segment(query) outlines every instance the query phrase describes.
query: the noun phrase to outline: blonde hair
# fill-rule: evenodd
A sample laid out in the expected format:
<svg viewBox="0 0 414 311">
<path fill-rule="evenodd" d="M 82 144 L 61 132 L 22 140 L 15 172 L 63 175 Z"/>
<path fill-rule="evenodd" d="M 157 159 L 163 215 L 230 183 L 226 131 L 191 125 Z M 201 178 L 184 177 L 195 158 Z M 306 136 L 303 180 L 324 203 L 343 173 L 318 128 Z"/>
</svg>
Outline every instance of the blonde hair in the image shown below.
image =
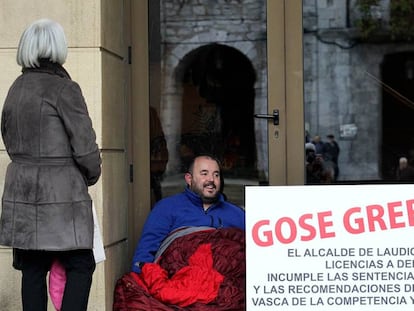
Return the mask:
<svg viewBox="0 0 414 311">
<path fill-rule="evenodd" d="M 39 67 L 39 59 L 46 59 L 50 61 L 61 65 L 66 61 L 67 53 L 67 44 L 65 35 L 62 26 L 58 23 L 49 19 L 39 19 L 26 28 L 21 37 L 19 43 L 16 60 L 19 65 L 25 68 Z"/>
</svg>

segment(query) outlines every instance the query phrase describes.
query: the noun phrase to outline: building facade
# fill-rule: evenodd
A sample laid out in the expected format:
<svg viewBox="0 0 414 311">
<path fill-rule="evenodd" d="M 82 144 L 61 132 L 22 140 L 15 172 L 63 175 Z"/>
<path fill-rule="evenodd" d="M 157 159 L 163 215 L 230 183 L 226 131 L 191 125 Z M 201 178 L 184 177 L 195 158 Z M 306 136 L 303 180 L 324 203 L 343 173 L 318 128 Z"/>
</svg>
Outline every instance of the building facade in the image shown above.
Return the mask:
<svg viewBox="0 0 414 311">
<path fill-rule="evenodd" d="M 0 59 L 4 70 L 0 77 L 0 102 L 4 101 L 9 86 L 20 73 L 15 57 L 19 37 L 24 28 L 35 19 L 48 17 L 61 23 L 67 35 L 69 51 L 66 67 L 74 80 L 80 84 L 92 118 L 103 160 L 102 178 L 90 191 L 97 209 L 105 246 L 106 262 L 98 264 L 93 282 L 88 310 L 111 310 L 115 281 L 129 269 L 133 251 L 146 216 L 155 200 L 184 188 L 182 175 L 187 159 L 198 152 L 212 152 L 219 155 L 224 164 L 225 194 L 234 202 L 244 205 L 244 185 L 293 185 L 306 183 L 304 147 L 306 131 L 310 136 L 334 134 L 341 148 L 339 160 L 341 182 L 383 181 L 391 178 L 394 160 L 402 154 L 409 154 L 411 130 L 403 116 L 411 117 L 413 97 L 414 44 L 406 38 L 397 40 L 391 36 L 391 5 L 399 1 L 377 1 L 364 12 L 358 1 L 308 0 L 86 0 L 5 0 L 0 3 L 1 27 Z M 20 310 L 20 274 L 11 267 L 12 253 L 9 248 L 0 248 L 0 310 Z M 1 141 L 0 146 L 0 188 L 9 159 Z M 366 26 L 359 26 L 367 15 L 375 27 L 365 33 Z M 401 102 L 405 103 L 404 109 L 394 108 Z"/>
<path fill-rule="evenodd" d="M 341 148 L 339 159 L 340 174 L 338 179 L 344 182 L 363 181 L 368 182 L 395 181 L 395 170 L 400 157 L 412 158 L 414 147 L 412 137 L 413 133 L 409 121 L 413 116 L 413 80 L 412 75 L 414 58 L 413 27 L 403 26 L 412 24 L 414 5 L 411 1 L 385 0 L 372 1 L 354 0 L 350 1 L 303 1 L 304 61 L 304 83 L 305 127 L 311 137 L 318 134 L 326 142 L 326 135 L 333 134 L 337 139 Z M 406 5 L 406 12 L 401 8 Z"/>
</svg>

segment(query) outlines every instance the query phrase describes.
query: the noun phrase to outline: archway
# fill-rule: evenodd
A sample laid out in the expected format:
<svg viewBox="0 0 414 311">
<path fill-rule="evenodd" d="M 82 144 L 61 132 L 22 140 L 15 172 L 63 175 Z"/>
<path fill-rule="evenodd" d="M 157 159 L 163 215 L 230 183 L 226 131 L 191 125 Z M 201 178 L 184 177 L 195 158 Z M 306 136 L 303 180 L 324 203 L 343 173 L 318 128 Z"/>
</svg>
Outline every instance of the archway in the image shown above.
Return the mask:
<svg viewBox="0 0 414 311">
<path fill-rule="evenodd" d="M 414 129 L 411 122 L 414 118 L 414 52 L 402 52 L 386 55 L 382 64 L 382 75 L 384 85 L 382 95 L 383 95 L 382 104 L 382 167 L 383 179 L 388 180 L 394 180 L 399 157 L 407 157 L 410 163 L 414 166 Z"/>
<path fill-rule="evenodd" d="M 177 83 L 181 83 L 183 91 L 182 102 L 182 122 L 181 127 L 182 133 L 179 153 L 182 163 L 186 165 L 186 160 L 195 154 L 202 153 L 212 153 L 219 157 L 223 163 L 224 173 L 228 176 L 254 176 L 256 172 L 256 150 L 254 124 L 254 109 L 256 73 L 249 59 L 237 49 L 221 44 L 213 43 L 196 48 L 184 56 L 176 68 L 175 75 Z"/>
</svg>

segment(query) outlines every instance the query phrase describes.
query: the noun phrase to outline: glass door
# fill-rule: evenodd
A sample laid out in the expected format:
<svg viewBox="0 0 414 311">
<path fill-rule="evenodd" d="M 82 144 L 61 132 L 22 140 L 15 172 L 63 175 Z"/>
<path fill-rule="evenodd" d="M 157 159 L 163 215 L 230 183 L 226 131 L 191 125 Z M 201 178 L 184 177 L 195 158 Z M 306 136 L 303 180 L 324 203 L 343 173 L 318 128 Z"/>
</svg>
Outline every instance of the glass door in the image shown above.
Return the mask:
<svg viewBox="0 0 414 311">
<path fill-rule="evenodd" d="M 295 64 L 294 57 L 299 57 L 298 65 L 290 65 L 291 72 L 300 72 L 300 54 L 291 54 L 287 61 L 284 53 L 286 44 L 294 45 L 301 41 L 301 28 L 297 26 L 297 41 L 286 42 L 286 14 L 297 15 L 297 21 L 301 18 L 299 1 L 268 1 L 264 0 L 250 1 L 186 1 L 159 0 L 148 1 L 149 65 L 150 148 L 151 205 L 163 197 L 182 191 L 185 186 L 183 177 L 189 158 L 200 153 L 211 153 L 221 159 L 223 165 L 224 193 L 229 201 L 244 206 L 244 185 L 254 185 L 285 184 L 303 181 L 303 118 L 290 119 L 286 114 L 302 110 L 302 102 L 287 109 L 287 101 L 301 100 L 301 91 L 286 91 L 286 61 Z M 288 162 L 287 136 L 289 131 L 300 136 L 289 147 L 293 155 Z M 289 179 L 287 172 L 289 165 L 299 172 Z M 294 14 L 287 12 L 295 6 L 299 11 Z M 292 74 L 292 81 L 297 81 L 298 77 Z"/>
<path fill-rule="evenodd" d="M 376 1 L 359 0 L 355 1 L 303 1 L 304 93 L 306 141 L 307 184 L 332 183 L 375 183 L 414 182 L 414 128 L 411 123 L 414 117 L 414 28 L 413 24 L 414 10 L 414 1 Z"/>
</svg>

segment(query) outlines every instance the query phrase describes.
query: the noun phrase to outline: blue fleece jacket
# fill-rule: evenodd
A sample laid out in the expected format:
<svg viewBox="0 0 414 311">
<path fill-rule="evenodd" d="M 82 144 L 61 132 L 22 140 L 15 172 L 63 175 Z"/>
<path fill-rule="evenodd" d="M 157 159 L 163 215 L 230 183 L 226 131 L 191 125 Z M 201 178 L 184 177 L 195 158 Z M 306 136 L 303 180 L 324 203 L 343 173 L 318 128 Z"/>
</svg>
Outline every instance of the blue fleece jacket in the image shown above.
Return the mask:
<svg viewBox="0 0 414 311">
<path fill-rule="evenodd" d="M 195 193 L 187 187 L 182 193 L 165 198 L 161 200 L 156 204 L 146 220 L 140 240 L 134 254 L 132 267 L 132 271 L 139 273 L 141 272 L 140 263 L 153 262 L 155 255 L 164 239 L 174 230 L 181 227 L 192 226 L 206 226 L 218 228 L 236 227 L 245 230 L 245 213 L 243 209 L 224 200 L 223 196 L 220 194 L 218 202 L 211 206 L 205 211 L 200 196 Z"/>
</svg>

